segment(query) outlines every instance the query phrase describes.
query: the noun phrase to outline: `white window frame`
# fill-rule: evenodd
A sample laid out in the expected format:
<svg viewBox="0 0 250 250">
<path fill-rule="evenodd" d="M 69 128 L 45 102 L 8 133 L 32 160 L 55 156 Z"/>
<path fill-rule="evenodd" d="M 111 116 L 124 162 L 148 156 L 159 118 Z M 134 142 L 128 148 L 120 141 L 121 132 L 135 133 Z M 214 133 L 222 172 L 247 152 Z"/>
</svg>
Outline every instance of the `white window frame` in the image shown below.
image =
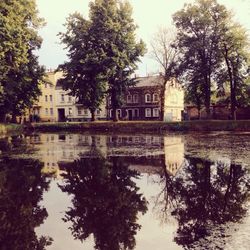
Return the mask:
<svg viewBox="0 0 250 250">
<path fill-rule="evenodd" d="M 63 94 L 61 94 L 61 102 L 65 102 L 65 95 Z"/>
<path fill-rule="evenodd" d="M 138 94 L 134 94 L 133 97 L 133 103 L 138 103 L 139 102 L 139 98 Z"/>
<path fill-rule="evenodd" d="M 159 117 L 160 114 L 159 109 L 160 108 L 153 108 L 153 117 Z"/>
<path fill-rule="evenodd" d="M 128 96 L 127 94 L 127 103 L 132 103 L 133 101 L 133 97 L 130 93 Z"/>
<path fill-rule="evenodd" d="M 146 108 L 145 111 L 145 117 L 152 117 L 152 112 L 151 108 Z"/>
<path fill-rule="evenodd" d="M 151 94 L 147 93 L 146 95 L 145 93 L 145 103 L 150 103 L 151 101 Z M 147 97 L 149 97 L 149 101 L 148 98 Z"/>
<path fill-rule="evenodd" d="M 153 96 L 153 102 L 158 102 L 159 100 L 159 95 L 156 93 L 154 93 Z M 157 97 L 157 98 L 156 99 L 156 97 Z"/>
<path fill-rule="evenodd" d="M 70 117 L 71 116 L 73 115 L 73 110 L 70 106 L 68 109 L 68 113 Z"/>
<path fill-rule="evenodd" d="M 99 116 L 101 115 L 101 110 L 99 109 L 96 110 L 96 115 Z"/>
</svg>

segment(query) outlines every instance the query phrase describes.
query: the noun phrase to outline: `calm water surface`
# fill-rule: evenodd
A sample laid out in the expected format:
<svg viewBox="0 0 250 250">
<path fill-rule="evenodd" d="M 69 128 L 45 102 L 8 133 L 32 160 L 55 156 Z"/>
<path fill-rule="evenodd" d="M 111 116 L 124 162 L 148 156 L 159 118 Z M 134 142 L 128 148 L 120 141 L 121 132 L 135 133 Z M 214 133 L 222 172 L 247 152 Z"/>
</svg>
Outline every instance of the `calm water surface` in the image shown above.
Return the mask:
<svg viewBox="0 0 250 250">
<path fill-rule="evenodd" d="M 0 139 L 0 250 L 31 250 L 35 249 L 64 250 L 94 250 L 108 250 L 136 249 L 140 250 L 191 249 L 249 249 L 250 241 L 250 133 L 212 133 L 188 135 L 170 134 L 165 136 L 137 135 L 52 134 L 39 134 L 12 136 Z"/>
</svg>

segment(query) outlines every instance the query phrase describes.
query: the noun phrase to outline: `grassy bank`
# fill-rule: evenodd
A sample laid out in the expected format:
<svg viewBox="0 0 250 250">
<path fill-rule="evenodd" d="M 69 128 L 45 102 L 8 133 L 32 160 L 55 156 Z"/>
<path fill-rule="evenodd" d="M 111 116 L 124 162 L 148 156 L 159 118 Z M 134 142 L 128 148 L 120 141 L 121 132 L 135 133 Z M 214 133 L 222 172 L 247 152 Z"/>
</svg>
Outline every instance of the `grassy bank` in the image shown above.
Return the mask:
<svg viewBox="0 0 250 250">
<path fill-rule="evenodd" d="M 19 124 L 4 124 L 0 123 L 0 135 L 4 135 L 10 133 L 18 133 L 23 131 L 23 126 Z"/>
<path fill-rule="evenodd" d="M 250 120 L 230 121 L 206 120 L 208 121 L 195 121 L 173 122 L 160 122 L 144 121 L 140 122 L 136 121 L 126 122 L 116 122 L 116 123 L 107 121 L 105 122 L 101 121 L 90 123 L 92 122 L 74 123 L 35 123 L 30 126 L 26 127 L 27 130 L 36 131 L 46 132 L 65 131 L 77 131 L 82 132 L 86 131 L 95 132 L 107 132 L 130 133 L 162 133 L 170 131 L 181 131 L 185 132 L 192 131 L 232 131 L 250 131 Z"/>
</svg>

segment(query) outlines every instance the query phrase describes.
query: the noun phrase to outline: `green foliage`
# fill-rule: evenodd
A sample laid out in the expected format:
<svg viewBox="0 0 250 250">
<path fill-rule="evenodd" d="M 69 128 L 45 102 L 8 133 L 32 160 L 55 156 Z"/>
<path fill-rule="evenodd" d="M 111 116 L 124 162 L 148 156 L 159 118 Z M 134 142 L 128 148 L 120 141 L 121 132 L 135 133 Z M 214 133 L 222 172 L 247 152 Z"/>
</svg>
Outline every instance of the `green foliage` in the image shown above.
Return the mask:
<svg viewBox="0 0 250 250">
<path fill-rule="evenodd" d="M 93 35 L 91 28 L 91 22 L 83 18 L 78 12 L 68 17 L 66 25 L 67 29 L 66 33 L 60 33 L 61 41 L 65 44 L 68 51 L 69 62 L 67 62 L 59 66 L 59 69 L 64 71 L 64 77 L 60 81 L 65 89 L 70 90 L 70 94 L 77 97 L 78 103 L 83 104 L 84 107 L 90 109 L 92 116 L 97 108 L 98 109 L 103 101 L 106 89 L 106 82 L 103 73 L 103 69 L 102 65 L 99 65 L 102 60 L 102 53 L 98 48 L 98 44 Z"/>
<path fill-rule="evenodd" d="M 245 106 L 249 103 L 248 88 L 247 80 L 249 76 L 250 63 L 249 44 L 249 38 L 245 29 L 241 25 L 233 23 L 226 23 L 225 28 L 225 32 L 221 38 L 220 45 L 220 49 L 225 62 L 222 66 L 220 71 L 218 75 L 218 85 L 219 89 L 223 89 L 230 88 L 230 98 L 232 117 L 236 115 L 234 114 L 236 107 Z"/>
<path fill-rule="evenodd" d="M 183 55 L 181 68 L 182 72 L 185 75 L 186 85 L 197 85 L 194 87 L 189 87 L 189 91 L 194 92 L 189 95 L 195 97 L 194 102 L 197 102 L 197 93 L 202 94 L 201 96 L 206 107 L 207 115 L 210 116 L 210 105 L 212 81 L 215 77 L 215 71 L 221 60 L 219 56 L 218 43 L 220 36 L 220 28 L 228 14 L 224 6 L 218 4 L 216 0 L 198 0 L 193 4 L 186 4 L 183 9 L 177 12 L 173 17 L 177 30 L 177 44 Z"/>
<path fill-rule="evenodd" d="M 180 49 L 182 62 L 179 69 L 186 85 L 186 100 L 195 104 L 199 108 L 203 105 L 205 105 L 208 116 L 210 115 L 210 105 L 214 86 L 218 89 L 217 97 L 225 96 L 227 85 L 229 85 L 230 93 L 230 98 L 224 98 L 224 102 L 230 101 L 232 113 L 232 116 L 235 116 L 235 107 L 247 105 L 249 101 L 248 88 L 246 81 L 249 76 L 249 39 L 245 30 L 240 25 L 235 23 L 230 12 L 222 5 L 218 4 L 216 0 L 196 0 L 194 4 L 186 4 L 183 9 L 177 12 L 173 18 L 178 31 L 177 38 L 177 42 L 176 46 Z"/>
<path fill-rule="evenodd" d="M 23 0 L 22 1 L 14 0 L 9 1 L 5 0 L 0 2 L 0 86 L 0 112 L 2 117 L 7 113 L 11 113 L 15 116 L 23 113 L 24 109 L 29 108 L 39 93 L 38 82 L 42 80 L 42 76 L 44 73 L 44 69 L 38 65 L 37 58 L 33 53 L 36 49 L 40 48 L 41 40 L 37 33 L 37 29 L 43 24 L 43 20 L 37 17 L 37 11 L 35 1 Z"/>
<path fill-rule="evenodd" d="M 110 94 L 112 98 L 112 104 L 115 109 L 121 104 L 121 96 L 126 87 L 134 83 L 130 76 L 137 68 L 136 64 L 145 51 L 145 46 L 142 41 L 136 42 L 135 32 L 136 28 L 133 22 L 132 15 L 132 9 L 129 3 L 115 0 L 97 0 L 90 3 L 90 11 L 89 20 L 84 19 L 80 14 L 76 13 L 69 17 L 66 25 L 67 29 L 67 33 L 60 33 L 61 39 L 68 50 L 69 61 L 59 67 L 65 73 L 65 78 L 61 80 L 65 89 L 70 89 L 72 94 L 76 96 L 81 104 L 93 111 L 99 107 L 106 93 Z"/>
<path fill-rule="evenodd" d="M 116 108 L 118 108 L 121 104 L 122 95 L 127 87 L 133 85 L 134 83 L 133 79 L 131 79 L 131 74 L 136 70 L 137 66 L 136 64 L 139 60 L 140 56 L 143 56 L 145 52 L 145 44 L 141 41 L 136 43 L 135 31 L 137 26 L 133 23 L 132 14 L 132 9 L 130 5 L 127 1 L 123 2 L 115 0 L 107 1 L 109 0 L 98 0 L 90 5 L 91 10 L 90 15 L 93 21 L 93 32 L 96 34 L 101 46 L 101 48 L 105 54 L 103 64 L 106 70 L 106 75 L 108 83 L 108 91 L 111 98 L 111 103 L 114 113 L 113 120 L 117 120 Z"/>
</svg>

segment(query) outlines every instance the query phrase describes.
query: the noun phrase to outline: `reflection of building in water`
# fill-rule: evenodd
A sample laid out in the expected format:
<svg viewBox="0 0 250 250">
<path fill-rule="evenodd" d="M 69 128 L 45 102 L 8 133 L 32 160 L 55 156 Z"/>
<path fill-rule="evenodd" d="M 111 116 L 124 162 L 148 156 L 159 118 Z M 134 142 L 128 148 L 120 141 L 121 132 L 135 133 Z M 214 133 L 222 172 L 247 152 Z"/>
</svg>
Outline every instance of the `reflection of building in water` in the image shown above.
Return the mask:
<svg viewBox="0 0 250 250">
<path fill-rule="evenodd" d="M 184 143 L 181 136 L 166 136 L 168 137 L 164 137 L 164 147 L 165 161 L 165 165 L 167 170 L 170 174 L 175 175 L 182 165 L 184 161 Z"/>
<path fill-rule="evenodd" d="M 94 143 L 96 148 L 101 152 L 104 157 L 107 153 L 106 144 L 106 138 L 99 136 L 92 137 L 88 135 L 74 134 L 38 134 L 31 137 L 31 143 L 35 144 L 42 162 L 44 162 L 44 172 L 53 173 L 58 177 L 60 176 L 60 170 L 58 164 L 60 162 L 71 162 L 79 158 L 83 155 L 88 153 L 91 149 Z"/>
<path fill-rule="evenodd" d="M 184 144 L 180 136 L 169 136 L 165 137 L 148 135 L 138 136 L 115 135 L 111 136 L 98 135 L 92 136 L 84 134 L 39 134 L 31 137 L 31 142 L 35 144 L 41 159 L 44 163 L 44 172 L 54 173 L 59 178 L 61 171 L 59 166 L 72 162 L 77 159 L 95 157 L 99 154 L 103 157 L 107 158 L 118 157 L 123 159 L 129 166 L 131 168 L 143 173 L 156 173 L 158 170 L 166 165 L 168 172 L 174 175 L 180 167 L 184 158 Z"/>
</svg>

